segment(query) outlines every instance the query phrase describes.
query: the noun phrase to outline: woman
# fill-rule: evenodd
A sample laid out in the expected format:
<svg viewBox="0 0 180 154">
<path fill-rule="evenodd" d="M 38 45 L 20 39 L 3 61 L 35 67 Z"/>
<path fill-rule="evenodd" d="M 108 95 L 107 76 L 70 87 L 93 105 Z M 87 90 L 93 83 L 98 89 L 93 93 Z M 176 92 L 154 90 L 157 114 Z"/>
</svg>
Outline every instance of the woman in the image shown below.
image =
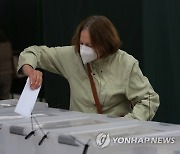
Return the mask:
<svg viewBox="0 0 180 154">
<path fill-rule="evenodd" d="M 138 61 L 130 55 L 120 49 L 121 43 L 117 32 L 114 26 L 109 19 L 103 16 L 91 16 L 80 23 L 72 39 L 72 46 L 50 48 L 45 46 L 32 46 L 26 49 L 20 54 L 18 70 L 19 72 L 21 71 L 30 78 L 31 89 L 37 89 L 42 83 L 42 73 L 35 68 L 41 68 L 51 72 L 59 74 L 65 77 L 69 83 L 71 92 L 70 101 L 70 109 L 76 111 L 109 114 L 107 115 L 123 116 L 127 118 L 133 118 L 141 120 L 148 120 L 153 118 L 159 105 L 159 97 L 157 93 L 155 93 L 148 80 L 142 73 L 138 65 Z"/>
</svg>

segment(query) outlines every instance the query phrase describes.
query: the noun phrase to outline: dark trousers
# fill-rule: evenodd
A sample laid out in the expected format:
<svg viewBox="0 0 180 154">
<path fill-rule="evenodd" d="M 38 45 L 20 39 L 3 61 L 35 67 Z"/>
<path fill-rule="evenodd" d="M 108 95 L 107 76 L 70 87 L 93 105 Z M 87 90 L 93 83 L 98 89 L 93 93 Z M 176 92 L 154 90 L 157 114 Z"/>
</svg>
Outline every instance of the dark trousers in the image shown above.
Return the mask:
<svg viewBox="0 0 180 154">
<path fill-rule="evenodd" d="M 0 77 L 0 100 L 9 99 L 10 97 L 11 86 L 12 80 L 12 74 L 1 74 Z"/>
</svg>

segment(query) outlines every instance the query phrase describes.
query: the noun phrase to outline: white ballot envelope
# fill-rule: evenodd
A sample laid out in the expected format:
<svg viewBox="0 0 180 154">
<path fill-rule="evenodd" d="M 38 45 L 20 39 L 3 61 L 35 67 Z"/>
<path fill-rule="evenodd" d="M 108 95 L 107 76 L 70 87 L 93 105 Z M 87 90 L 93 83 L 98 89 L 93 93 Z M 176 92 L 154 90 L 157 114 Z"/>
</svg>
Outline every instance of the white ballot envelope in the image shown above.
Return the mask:
<svg viewBox="0 0 180 154">
<path fill-rule="evenodd" d="M 36 101 L 41 87 L 37 88 L 39 89 L 32 90 L 30 87 L 30 82 L 29 77 L 26 82 L 25 86 L 19 99 L 15 109 L 14 112 L 15 112 L 25 117 L 30 117 Z"/>
</svg>

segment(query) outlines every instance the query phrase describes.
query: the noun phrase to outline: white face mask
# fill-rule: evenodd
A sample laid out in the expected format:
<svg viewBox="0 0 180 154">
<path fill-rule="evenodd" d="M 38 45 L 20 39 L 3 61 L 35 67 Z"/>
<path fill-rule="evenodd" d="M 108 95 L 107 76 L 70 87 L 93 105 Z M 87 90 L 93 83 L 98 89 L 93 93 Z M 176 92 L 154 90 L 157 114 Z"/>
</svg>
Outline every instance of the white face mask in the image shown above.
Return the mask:
<svg viewBox="0 0 180 154">
<path fill-rule="evenodd" d="M 80 45 L 80 53 L 83 63 L 86 64 L 96 59 L 97 59 L 97 55 L 95 51 L 91 48 L 87 46 L 83 45 Z"/>
</svg>

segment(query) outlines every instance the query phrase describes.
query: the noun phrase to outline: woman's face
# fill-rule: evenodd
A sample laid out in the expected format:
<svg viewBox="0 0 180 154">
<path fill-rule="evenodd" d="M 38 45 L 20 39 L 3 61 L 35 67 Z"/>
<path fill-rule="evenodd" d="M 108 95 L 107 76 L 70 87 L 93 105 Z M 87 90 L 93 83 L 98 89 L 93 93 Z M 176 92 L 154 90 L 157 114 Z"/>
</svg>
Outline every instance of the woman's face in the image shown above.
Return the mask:
<svg viewBox="0 0 180 154">
<path fill-rule="evenodd" d="M 92 48 L 91 40 L 88 29 L 85 29 L 81 31 L 80 38 L 80 44 L 83 45 L 87 46 Z"/>
<path fill-rule="evenodd" d="M 84 45 L 93 49 L 97 55 L 98 59 L 100 57 L 99 53 L 95 51 L 91 42 L 90 34 L 89 33 L 88 29 L 85 29 L 81 31 L 80 38 L 80 45 Z"/>
</svg>

